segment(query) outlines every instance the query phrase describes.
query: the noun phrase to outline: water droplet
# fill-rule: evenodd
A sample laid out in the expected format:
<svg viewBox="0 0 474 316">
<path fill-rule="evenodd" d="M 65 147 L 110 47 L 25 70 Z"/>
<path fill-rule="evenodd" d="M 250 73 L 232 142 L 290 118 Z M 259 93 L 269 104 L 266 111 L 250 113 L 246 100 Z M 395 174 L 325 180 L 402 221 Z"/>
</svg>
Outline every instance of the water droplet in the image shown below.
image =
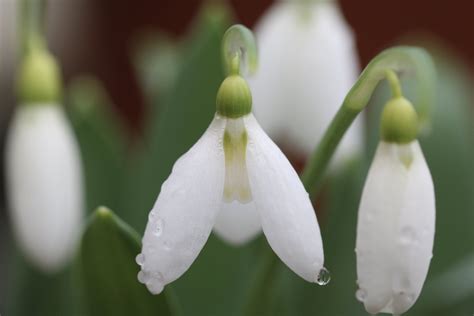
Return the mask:
<svg viewBox="0 0 474 316">
<path fill-rule="evenodd" d="M 166 241 L 163 243 L 163 249 L 166 251 L 170 251 L 172 247 L 170 242 Z"/>
<path fill-rule="evenodd" d="M 149 278 L 148 277 L 147 273 L 145 271 L 141 270 L 138 274 L 137 277 L 138 281 L 143 284 L 146 284 Z"/>
<path fill-rule="evenodd" d="M 146 281 L 146 285 L 149 291 L 153 294 L 158 294 L 162 292 L 164 287 L 164 279 L 163 275 L 159 272 L 157 271 L 153 271 L 155 272 L 151 272 L 148 276 L 149 276 Z"/>
<path fill-rule="evenodd" d="M 140 266 L 142 266 L 144 264 L 145 260 L 145 256 L 141 253 L 137 255 L 135 259 L 136 263 Z"/>
<path fill-rule="evenodd" d="M 325 285 L 329 283 L 331 279 L 331 276 L 329 270 L 327 270 L 324 266 L 319 272 L 318 277 L 317 275 L 316 283 L 319 285 Z"/>
<path fill-rule="evenodd" d="M 403 227 L 401 231 L 401 237 L 400 241 L 404 244 L 409 244 L 413 243 L 416 239 L 416 234 L 414 230 L 411 227 L 407 226 L 405 227 Z"/>
<path fill-rule="evenodd" d="M 155 216 L 155 212 L 153 211 L 151 211 L 148 216 L 148 220 L 151 221 L 153 220 Z"/>
<path fill-rule="evenodd" d="M 356 296 L 357 300 L 363 303 L 365 300 L 367 296 L 367 292 L 364 289 L 360 288 L 356 291 Z"/>
<path fill-rule="evenodd" d="M 162 234 L 164 226 L 164 221 L 160 218 L 159 217 L 156 221 L 155 226 L 153 232 L 154 235 L 158 237 Z"/>
</svg>

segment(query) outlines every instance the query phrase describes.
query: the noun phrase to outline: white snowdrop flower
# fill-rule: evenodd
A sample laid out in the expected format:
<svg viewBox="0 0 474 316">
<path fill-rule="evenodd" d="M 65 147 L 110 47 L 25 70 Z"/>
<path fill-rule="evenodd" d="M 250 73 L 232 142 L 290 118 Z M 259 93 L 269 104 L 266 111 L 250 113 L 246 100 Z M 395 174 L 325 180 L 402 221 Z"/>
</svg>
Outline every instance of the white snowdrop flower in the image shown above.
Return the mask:
<svg viewBox="0 0 474 316">
<path fill-rule="evenodd" d="M 297 153 L 308 156 L 319 142 L 323 134 L 342 103 L 345 96 L 356 80 L 359 73 L 359 68 L 354 43 L 354 37 L 342 14 L 336 1 L 277 1 L 263 16 L 255 28 L 261 59 L 258 73 L 249 80 L 255 106 L 255 116 L 272 139 Z M 352 125 L 340 144 L 334 160 L 336 166 L 357 154 L 361 149 L 363 142 L 362 118 L 358 118 Z"/>
<path fill-rule="evenodd" d="M 246 82 L 238 73 L 238 58 L 237 63 L 218 91 L 216 114 L 208 129 L 195 145 L 176 162 L 170 175 L 163 185 L 157 200 L 149 216 L 149 220 L 144 234 L 142 253 L 136 258 L 142 269 L 137 278 L 154 294 L 160 293 L 165 285 L 177 279 L 188 269 L 203 247 L 215 225 L 219 225 L 217 231 L 225 239 L 235 243 L 248 239 L 262 228 L 272 249 L 296 274 L 310 282 L 317 282 L 319 272 L 323 267 L 324 257 L 319 225 L 309 197 L 298 176 L 287 159 L 261 128 L 251 112 L 251 94 Z M 218 219 L 218 214 L 225 213 L 224 218 Z M 239 213 L 245 214 L 239 218 Z"/>
<path fill-rule="evenodd" d="M 405 98 L 395 98 L 386 105 L 382 117 L 382 140 L 379 144 L 365 183 L 359 209 L 356 247 L 358 284 L 359 288 L 356 294 L 357 299 L 363 303 L 370 314 L 389 313 L 396 315 L 404 313 L 414 304 L 420 293 L 428 271 L 432 253 L 435 228 L 435 200 L 433 182 L 426 162 L 416 137 L 416 114 L 410 103 Z"/>
<path fill-rule="evenodd" d="M 7 198 L 9 203 L 9 210 L 15 236 L 27 259 L 44 272 L 53 273 L 62 268 L 73 255 L 81 228 L 81 220 L 83 209 L 82 173 L 79 149 L 62 107 L 58 102 L 60 91 L 60 81 L 57 67 L 51 56 L 47 52 L 35 51 L 26 56 L 20 69 L 19 82 L 19 105 L 15 111 L 8 131 L 5 156 L 6 170 Z"/>
</svg>

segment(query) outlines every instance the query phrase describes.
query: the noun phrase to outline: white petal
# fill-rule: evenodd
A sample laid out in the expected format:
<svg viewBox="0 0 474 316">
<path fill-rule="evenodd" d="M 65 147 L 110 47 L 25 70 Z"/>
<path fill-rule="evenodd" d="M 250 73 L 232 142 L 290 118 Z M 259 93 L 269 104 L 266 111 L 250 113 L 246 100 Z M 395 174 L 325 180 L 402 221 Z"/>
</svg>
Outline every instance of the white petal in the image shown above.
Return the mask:
<svg viewBox="0 0 474 316">
<path fill-rule="evenodd" d="M 259 214 L 253 201 L 248 203 L 243 204 L 238 201 L 234 201 L 230 203 L 223 202 L 221 209 L 217 217 L 213 230 L 217 235 L 227 242 L 233 245 L 241 245 L 249 241 L 255 237 L 261 232 L 261 228 Z"/>
<path fill-rule="evenodd" d="M 18 107 L 15 113 L 8 134 L 6 149 L 6 172 L 7 188 L 10 213 L 13 223 L 14 232 L 26 256 L 41 269 L 47 272 L 53 272 L 61 268 L 72 255 L 74 251 L 81 227 L 81 220 L 83 208 L 82 174 L 79 150 L 65 116 L 60 106 L 54 104 L 50 105 L 31 104 Z"/>
<path fill-rule="evenodd" d="M 139 280 L 147 285 L 148 289 L 155 294 L 160 293 L 165 285 L 177 279 L 187 270 L 198 255 L 208 238 L 221 205 L 223 196 L 224 172 L 224 159 L 222 143 L 222 139 L 225 123 L 225 119 L 216 116 L 208 129 L 195 145 L 176 162 L 168 179 L 164 182 L 157 200 L 149 216 L 149 220 L 144 234 L 141 258 L 142 270 L 139 275 Z"/>
<path fill-rule="evenodd" d="M 318 222 L 308 194 L 305 190 L 298 176 L 284 155 L 259 126 L 252 114 L 245 119 L 248 136 L 247 165 L 253 199 L 260 214 L 260 219 L 262 227 L 269 244 L 282 261 L 301 277 L 310 282 L 315 282 L 324 262 L 324 255 Z"/>
<path fill-rule="evenodd" d="M 264 16 L 256 28 L 260 59 L 259 70 L 254 77 L 248 79 L 252 91 L 255 116 L 272 139 L 285 145 L 292 150 L 309 155 L 321 138 L 324 131 L 335 114 L 358 75 L 359 71 L 353 33 L 346 23 L 335 1 L 315 1 L 313 5 L 294 2 L 276 2 Z M 360 150 L 363 140 L 362 122 L 358 118 L 343 139 L 336 155 L 336 162 L 351 157 Z"/>
<path fill-rule="evenodd" d="M 366 181 L 359 209 L 356 246 L 358 283 L 360 289 L 358 296 L 363 302 L 367 311 L 371 313 L 387 312 L 394 314 L 404 314 L 415 302 L 420 293 L 427 274 L 432 254 L 435 224 L 435 199 L 432 179 L 418 142 L 416 141 L 406 145 L 389 144 L 384 142 L 380 142 Z"/>
</svg>

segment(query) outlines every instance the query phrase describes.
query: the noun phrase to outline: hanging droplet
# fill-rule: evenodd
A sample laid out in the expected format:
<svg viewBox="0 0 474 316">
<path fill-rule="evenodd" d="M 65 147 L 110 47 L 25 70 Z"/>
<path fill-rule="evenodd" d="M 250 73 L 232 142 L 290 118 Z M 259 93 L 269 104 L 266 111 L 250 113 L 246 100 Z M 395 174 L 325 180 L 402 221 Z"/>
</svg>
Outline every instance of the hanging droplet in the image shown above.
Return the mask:
<svg viewBox="0 0 474 316">
<path fill-rule="evenodd" d="M 327 270 L 324 266 L 319 272 L 318 277 L 317 275 L 316 283 L 319 285 L 325 285 L 329 283 L 331 279 L 331 276 L 329 270 Z"/>
<path fill-rule="evenodd" d="M 143 284 L 146 284 L 149 278 L 148 277 L 147 273 L 145 271 L 141 270 L 138 274 L 137 277 L 138 281 Z"/>
<path fill-rule="evenodd" d="M 363 303 L 364 302 L 365 302 L 367 296 L 367 292 L 364 289 L 360 288 L 356 291 L 356 296 L 357 300 Z"/>
<path fill-rule="evenodd" d="M 140 266 L 142 266 L 144 264 L 145 260 L 145 256 L 141 253 L 137 255 L 135 259 L 136 263 Z"/>
</svg>

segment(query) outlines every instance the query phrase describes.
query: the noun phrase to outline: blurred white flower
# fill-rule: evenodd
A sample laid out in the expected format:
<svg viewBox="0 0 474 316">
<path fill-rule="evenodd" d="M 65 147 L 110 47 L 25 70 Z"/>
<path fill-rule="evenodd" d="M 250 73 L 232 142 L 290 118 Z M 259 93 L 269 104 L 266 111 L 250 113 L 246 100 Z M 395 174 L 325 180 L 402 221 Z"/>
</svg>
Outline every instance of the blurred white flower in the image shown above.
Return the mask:
<svg viewBox="0 0 474 316">
<path fill-rule="evenodd" d="M 345 96 L 356 80 L 359 70 L 352 32 L 344 19 L 336 1 L 277 1 L 266 13 L 256 27 L 256 35 L 259 46 L 260 59 L 259 72 L 249 80 L 255 104 L 255 115 L 270 137 L 292 151 L 307 156 L 312 152 L 332 119 L 342 103 Z M 351 158 L 360 151 L 363 140 L 362 123 L 360 117 L 353 124 L 342 140 L 335 157 L 336 163 Z"/>
<path fill-rule="evenodd" d="M 427 274 L 432 254 L 435 226 L 435 199 L 432 178 L 417 140 L 407 144 L 388 143 L 383 141 L 379 144 L 365 184 L 359 209 L 356 246 L 357 260 L 358 289 L 356 296 L 365 306 L 366 310 L 372 314 L 384 312 L 399 315 L 406 312 L 415 302 L 420 293 Z"/>
<path fill-rule="evenodd" d="M 15 235 L 26 257 L 34 264 L 45 272 L 54 272 L 60 269 L 73 255 L 80 231 L 83 207 L 82 173 L 79 149 L 61 106 L 57 104 L 23 104 L 17 107 L 7 136 L 6 153 L 6 174 L 7 194 L 9 209 Z"/>
<path fill-rule="evenodd" d="M 238 76 L 229 76 L 219 89 L 217 112 L 210 126 L 197 143 L 175 163 L 171 174 L 164 184 L 150 215 L 143 239 L 142 253 L 137 256 L 137 262 L 142 266 L 138 278 L 154 294 L 160 293 L 165 285 L 177 279 L 188 269 L 203 247 L 214 225 L 218 227 L 216 231 L 228 241 L 240 243 L 250 238 L 260 231 L 261 226 L 272 249 L 295 273 L 310 282 L 317 282 L 319 273 L 323 267 L 324 257 L 318 222 L 309 197 L 298 176 L 287 159 L 261 128 L 252 114 L 250 92 L 244 80 Z M 217 219 L 218 214 L 225 214 L 221 218 Z"/>
</svg>

